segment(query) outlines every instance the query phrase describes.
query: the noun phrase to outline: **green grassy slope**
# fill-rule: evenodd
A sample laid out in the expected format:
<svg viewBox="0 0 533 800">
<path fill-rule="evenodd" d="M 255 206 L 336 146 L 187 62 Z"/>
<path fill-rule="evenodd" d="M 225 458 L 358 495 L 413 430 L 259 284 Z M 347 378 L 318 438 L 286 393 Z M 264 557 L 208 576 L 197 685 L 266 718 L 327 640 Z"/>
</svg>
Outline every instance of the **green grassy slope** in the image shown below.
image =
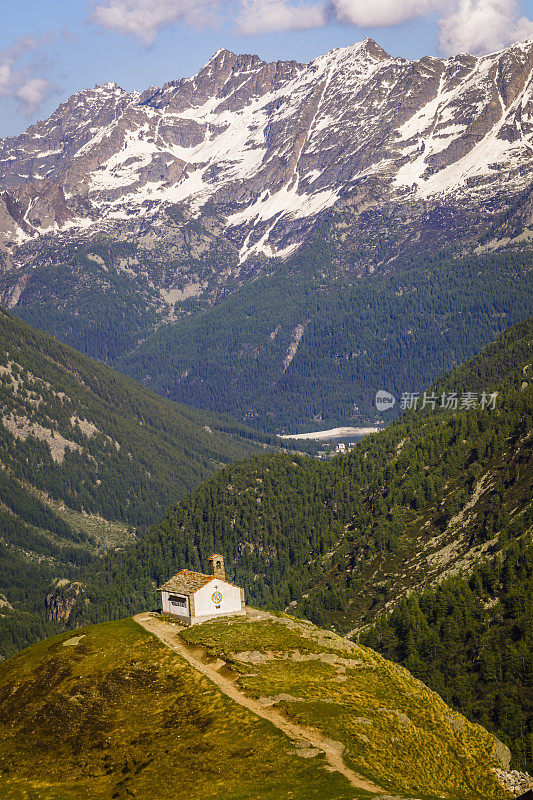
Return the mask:
<svg viewBox="0 0 533 800">
<path fill-rule="evenodd" d="M 296 757 L 295 745 L 273 726 L 227 699 L 206 679 L 130 619 L 74 631 L 40 643 L 0 665 L 0 795 L 7 800 L 79 800 L 82 796 L 97 800 L 134 798 L 150 800 L 172 797 L 194 800 L 243 800 L 247 798 L 310 800 L 350 800 L 356 796 L 344 777 L 326 772 L 319 760 Z"/>
<path fill-rule="evenodd" d="M 210 653 L 224 659 L 240 673 L 239 683 L 249 695 L 271 702 L 300 724 L 317 727 L 327 736 L 342 743 L 344 757 L 349 766 L 384 789 L 385 793 L 410 797 L 483 798 L 497 797 L 503 794 L 491 768 L 496 766 L 494 739 L 483 730 L 451 711 L 440 698 L 418 682 L 406 671 L 394 666 L 373 652 L 314 626 L 282 615 L 277 618 L 249 622 L 244 619 L 209 623 L 186 630 L 182 635 L 186 641 L 207 646 Z"/>
<path fill-rule="evenodd" d="M 0 666 L 0 791 L 7 800 L 22 800 L 29 796 L 43 800 L 114 797 L 153 800 L 173 796 L 190 800 L 262 798 L 266 800 L 344 800 L 369 797 L 366 792 L 351 788 L 344 777 L 326 770 L 321 755 L 302 759 L 296 744 L 274 727 L 226 698 L 217 688 L 130 619 L 76 630 L 35 645 Z M 189 630 L 184 636 L 191 642 L 203 644 L 229 661 L 241 689 L 255 697 L 267 695 L 291 717 L 314 727 L 342 743 L 346 763 L 399 797 L 448 798 L 455 800 L 503 800 L 507 795 L 497 783 L 493 769 L 506 757 L 491 736 L 447 708 L 444 703 L 401 668 L 383 660 L 380 656 L 310 626 L 284 620 L 218 622 Z M 252 666 L 245 658 L 252 648 L 259 657 Z"/>
</svg>

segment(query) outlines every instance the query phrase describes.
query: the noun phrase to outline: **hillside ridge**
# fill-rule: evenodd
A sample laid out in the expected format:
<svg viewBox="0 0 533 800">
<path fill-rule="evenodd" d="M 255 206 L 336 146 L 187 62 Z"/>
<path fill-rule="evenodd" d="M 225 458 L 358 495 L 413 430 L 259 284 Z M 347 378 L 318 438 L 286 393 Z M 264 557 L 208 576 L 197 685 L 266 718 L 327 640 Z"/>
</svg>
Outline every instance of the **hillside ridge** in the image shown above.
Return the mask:
<svg viewBox="0 0 533 800">
<path fill-rule="evenodd" d="M 178 637 L 172 635 L 174 626 L 162 620 L 159 615 L 142 613 L 132 618 L 148 631 L 154 634 L 167 646 L 176 652 L 197 670 L 201 672 L 217 685 L 226 695 L 255 714 L 267 720 L 292 739 L 296 739 L 319 752 L 323 752 L 332 771 L 336 771 L 345 776 L 353 786 L 374 793 L 382 791 L 379 787 L 371 783 L 347 768 L 341 757 L 343 746 L 338 742 L 325 739 L 316 732 L 291 723 L 274 709 L 248 697 L 235 687 L 234 682 L 220 674 L 220 669 L 213 668 L 194 656 Z M 247 617 L 256 620 L 277 619 L 266 613 L 248 609 Z"/>
<path fill-rule="evenodd" d="M 156 800 L 178 784 L 191 800 L 260 796 L 280 800 L 288 794 L 299 800 L 363 800 L 367 797 L 430 800 L 445 797 L 451 800 L 510 800 L 512 794 L 499 783 L 508 766 L 509 752 L 481 727 L 469 723 L 405 670 L 369 650 L 293 617 L 251 611 L 248 615 L 187 628 L 158 621 L 170 646 L 148 631 L 155 617 L 143 612 L 140 625 L 132 619 L 75 629 L 35 645 L 0 665 L 0 764 L 0 789 L 12 800 L 36 790 L 47 800 L 59 792 L 67 800 L 79 797 L 80 790 L 96 799 L 136 796 Z M 353 785 L 345 775 L 362 774 L 367 788 Z M 229 683 L 234 700 L 217 686 Z M 325 754 L 326 748 L 336 767 L 333 772 Z M 274 716 L 283 730 L 264 717 Z"/>
</svg>

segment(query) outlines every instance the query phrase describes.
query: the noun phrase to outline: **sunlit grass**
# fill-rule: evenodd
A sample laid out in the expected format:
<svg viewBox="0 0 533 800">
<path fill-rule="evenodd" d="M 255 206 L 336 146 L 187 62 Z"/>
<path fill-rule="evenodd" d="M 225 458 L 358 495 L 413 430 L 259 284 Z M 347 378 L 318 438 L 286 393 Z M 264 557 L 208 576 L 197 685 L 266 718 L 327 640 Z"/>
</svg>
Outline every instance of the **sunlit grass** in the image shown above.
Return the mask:
<svg viewBox="0 0 533 800">
<path fill-rule="evenodd" d="M 440 697 L 421 684 L 404 669 L 386 661 L 369 649 L 358 646 L 308 625 L 299 625 L 287 617 L 288 628 L 281 622 L 223 622 L 209 623 L 183 631 L 180 635 L 187 641 L 205 645 L 214 655 L 227 654 L 230 660 L 241 657 L 239 684 L 246 693 L 256 698 L 276 698 L 277 706 L 292 719 L 304 725 L 311 725 L 344 745 L 347 764 L 391 793 L 418 798 L 452 798 L 456 800 L 498 800 L 508 796 L 494 778 L 494 740 L 485 730 L 471 723 L 447 707 Z M 251 649 L 258 652 L 252 663 L 245 662 Z"/>
<path fill-rule="evenodd" d="M 347 800 L 366 795 L 354 791 L 343 776 L 325 771 L 321 755 L 313 759 L 298 758 L 292 742 L 273 726 L 228 699 L 205 678 L 130 619 L 69 632 L 35 645 L 0 665 L 0 797 L 10 800 L 108 800 L 134 797 L 138 800 L 262 799 L 269 800 Z M 63 643 L 80 636 L 78 643 L 68 647 Z"/>
</svg>

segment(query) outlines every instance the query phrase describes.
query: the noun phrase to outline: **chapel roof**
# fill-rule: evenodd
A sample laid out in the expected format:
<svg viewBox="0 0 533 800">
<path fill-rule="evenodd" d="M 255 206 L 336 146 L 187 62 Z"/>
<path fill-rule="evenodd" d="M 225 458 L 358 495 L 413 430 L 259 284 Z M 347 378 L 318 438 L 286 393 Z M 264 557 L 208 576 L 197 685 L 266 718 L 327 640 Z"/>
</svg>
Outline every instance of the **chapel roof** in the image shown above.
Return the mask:
<svg viewBox="0 0 533 800">
<path fill-rule="evenodd" d="M 173 576 L 160 587 L 159 590 L 177 592 L 185 594 L 192 594 L 213 580 L 221 580 L 212 575 L 208 575 L 184 569 Z"/>
</svg>

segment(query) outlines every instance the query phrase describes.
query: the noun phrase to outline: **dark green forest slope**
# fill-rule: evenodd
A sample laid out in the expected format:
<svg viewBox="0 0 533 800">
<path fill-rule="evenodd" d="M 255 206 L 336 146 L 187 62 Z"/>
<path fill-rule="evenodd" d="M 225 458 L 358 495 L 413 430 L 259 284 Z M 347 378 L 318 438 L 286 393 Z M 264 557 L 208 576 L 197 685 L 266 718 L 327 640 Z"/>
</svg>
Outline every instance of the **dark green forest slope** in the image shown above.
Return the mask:
<svg viewBox="0 0 533 800">
<path fill-rule="evenodd" d="M 5 656 L 35 640 L 55 632 L 55 627 L 45 614 L 44 599 L 56 576 L 73 580 L 81 568 L 88 565 L 97 555 L 99 548 L 98 539 L 87 530 L 87 525 L 73 525 L 57 510 L 2 469 L 0 475 L 0 655 Z M 105 525 L 103 519 L 95 527 L 95 532 Z M 121 539 L 126 540 L 128 529 L 124 529 Z"/>
<path fill-rule="evenodd" d="M 353 451 L 326 464 L 297 455 L 264 455 L 226 468 L 179 503 L 135 545 L 111 556 L 86 571 L 83 591 L 73 610 L 73 620 L 92 621 L 120 617 L 157 604 L 156 586 L 179 568 L 208 569 L 207 557 L 215 551 L 224 553 L 231 577 L 246 589 L 248 602 L 280 609 L 290 607 L 294 612 L 352 635 L 414 588 L 440 582 L 452 573 L 469 574 L 480 562 L 493 557 L 510 542 L 524 542 L 531 531 L 533 395 L 531 364 L 533 349 L 533 320 L 515 326 L 470 362 L 451 373 L 432 387 L 437 398 L 456 390 L 460 405 L 462 392 L 498 392 L 495 408 L 444 409 L 409 411 L 382 433 L 364 439 Z"/>
<path fill-rule="evenodd" d="M 278 432 L 333 427 L 375 417 L 373 403 L 376 390 L 383 389 L 398 394 L 404 391 L 421 391 L 440 375 L 471 357 L 508 327 L 528 316 L 533 305 L 532 254 L 518 252 L 453 258 L 445 254 L 408 263 L 390 274 L 365 275 L 355 279 L 341 268 L 343 254 L 326 241 L 309 246 L 269 277 L 263 277 L 211 308 L 161 328 L 131 353 L 116 361 L 117 367 L 161 394 L 205 408 L 228 412 L 254 425 Z"/>
<path fill-rule="evenodd" d="M 322 223 L 308 244 L 285 263 L 273 259 L 248 265 L 234 287 L 214 294 L 184 299 L 170 309 L 154 286 L 158 281 L 153 264 L 142 262 L 138 277 L 123 270 L 124 260 L 133 255 L 131 243 L 104 242 L 55 254 L 56 265 L 32 270 L 13 313 L 91 356 L 105 361 L 166 397 L 214 411 L 229 413 L 259 428 L 277 432 L 332 427 L 372 418 L 374 393 L 381 388 L 394 392 L 421 391 L 441 374 L 470 358 L 512 324 L 527 318 L 533 305 L 532 254 L 518 249 L 477 255 L 441 251 L 422 256 L 388 242 L 381 256 L 391 263 L 374 271 L 372 256 L 346 236 L 346 224 L 335 214 Z M 204 254 L 201 262 L 175 264 L 176 272 L 192 270 L 201 280 L 236 265 L 236 253 L 214 249 Z"/>
<path fill-rule="evenodd" d="M 383 616 L 360 636 L 361 642 L 408 668 L 410 672 L 439 693 L 447 703 L 461 710 L 468 717 L 495 732 L 511 746 L 516 764 L 531 770 L 533 758 L 533 547 L 530 539 L 516 541 L 503 548 L 496 557 L 479 565 L 468 578 L 460 577 L 449 578 L 441 584 L 401 600 L 391 613 Z"/>
<path fill-rule="evenodd" d="M 225 553 L 231 574 L 246 587 L 249 597 L 257 603 L 282 607 L 299 598 L 304 614 L 326 613 L 324 621 L 346 626 L 371 616 L 383 606 L 384 587 L 368 587 L 363 595 L 341 584 L 349 573 L 351 583 L 383 575 L 388 559 L 397 560 L 403 574 L 404 543 L 420 539 L 422 527 L 428 544 L 427 554 L 457 542 L 454 560 L 461 561 L 472 547 L 482 553 L 503 527 L 513 529 L 515 507 L 525 508 L 529 500 L 531 470 L 530 443 L 533 386 L 526 366 L 532 358 L 533 324 L 531 320 L 514 327 L 465 366 L 459 368 L 434 386 L 437 395 L 453 386 L 458 391 L 479 391 L 479 385 L 499 391 L 495 410 L 411 410 L 382 432 L 365 438 L 352 452 L 325 463 L 294 454 L 264 455 L 226 467 L 171 509 L 162 523 L 151 530 L 134 547 L 112 557 L 94 576 L 95 602 L 90 604 L 97 615 L 100 602 L 122 615 L 156 599 L 153 586 L 179 567 L 207 568 L 207 558 L 215 549 Z M 449 567 L 434 560 L 435 576 Z M 128 591 L 113 577 L 119 572 L 126 580 Z M 462 525 L 448 524 L 463 511 Z M 316 580 L 325 597 L 318 597 L 312 585 Z M 413 565 L 411 579 L 416 582 L 420 565 Z M 306 604 L 301 602 L 302 591 L 311 588 Z M 340 615 L 333 607 L 341 601 Z M 465 537 L 465 526 L 472 532 Z"/>
<path fill-rule="evenodd" d="M 26 271 L 24 291 L 12 313 L 39 329 L 44 330 L 88 356 L 111 363 L 113 359 L 135 348 L 138 342 L 160 321 L 163 303 L 149 276 L 143 270 L 136 276 L 118 266 L 135 252 L 134 246 L 128 242 L 114 241 L 95 242 L 84 247 L 65 244 L 61 253 L 50 252 L 41 241 L 30 244 L 39 251 L 39 267 Z M 0 274 L 0 290 L 11 277 L 8 273 Z"/>
<path fill-rule="evenodd" d="M 268 439 L 227 417 L 198 411 L 165 400 L 105 366 L 86 357 L 0 311 L 0 654 L 8 653 L 51 630 L 45 615 L 44 600 L 53 579 L 72 580 L 107 547 L 121 545 L 132 539 L 134 527 L 144 527 L 161 517 L 166 507 L 229 461 L 241 459 L 267 446 Z"/>
<path fill-rule="evenodd" d="M 72 508 L 141 526 L 155 521 L 178 496 L 192 489 L 222 465 L 250 454 L 271 440 L 227 417 L 203 412 L 165 400 L 102 364 L 86 358 L 74 350 L 4 313 L 0 313 L 0 405 L 3 423 L 0 427 L 0 461 L 17 478 L 29 483 Z"/>
</svg>

